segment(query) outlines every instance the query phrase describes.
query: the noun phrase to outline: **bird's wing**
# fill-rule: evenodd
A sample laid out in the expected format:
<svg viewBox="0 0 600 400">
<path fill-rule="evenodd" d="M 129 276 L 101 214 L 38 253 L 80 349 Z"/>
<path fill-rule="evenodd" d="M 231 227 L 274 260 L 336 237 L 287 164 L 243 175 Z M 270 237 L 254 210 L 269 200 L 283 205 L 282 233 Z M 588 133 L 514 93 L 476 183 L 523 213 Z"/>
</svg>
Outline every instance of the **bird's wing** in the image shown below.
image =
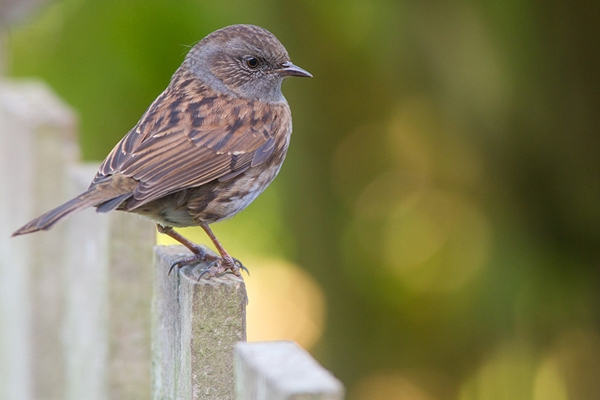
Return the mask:
<svg viewBox="0 0 600 400">
<path fill-rule="evenodd" d="M 287 104 L 266 106 L 262 103 L 238 99 L 226 101 L 221 95 L 211 95 L 188 97 L 175 95 L 167 89 L 149 108 L 136 127 L 119 142 L 103 162 L 92 185 L 116 173 L 131 177 L 139 182 L 133 194 L 133 199 L 127 202 L 127 208 L 132 209 L 151 201 L 186 188 L 196 187 L 216 179 L 228 179 L 267 160 L 274 150 L 277 136 L 285 133 L 290 129 L 284 118 Z"/>
</svg>

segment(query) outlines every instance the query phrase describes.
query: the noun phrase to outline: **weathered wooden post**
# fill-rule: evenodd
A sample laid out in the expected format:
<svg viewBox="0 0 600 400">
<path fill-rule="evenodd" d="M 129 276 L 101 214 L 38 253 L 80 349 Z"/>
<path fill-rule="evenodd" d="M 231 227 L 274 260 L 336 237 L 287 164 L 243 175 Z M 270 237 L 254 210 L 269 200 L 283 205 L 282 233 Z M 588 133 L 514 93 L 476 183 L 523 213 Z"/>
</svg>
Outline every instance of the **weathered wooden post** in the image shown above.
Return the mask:
<svg viewBox="0 0 600 400">
<path fill-rule="evenodd" d="M 292 400 L 296 399 L 315 400 L 342 400 L 344 396 L 344 387 L 333 375 L 322 367 L 303 349 L 295 343 L 290 341 L 272 341 L 272 342 L 238 343 L 235 349 L 236 383 L 237 400 Z"/>
<path fill-rule="evenodd" d="M 157 246 L 155 250 L 155 263 L 153 309 L 153 399 L 178 399 L 182 400 L 211 399 L 227 400 L 235 398 L 234 381 L 233 349 L 235 344 L 246 339 L 245 313 L 247 298 L 243 280 L 230 274 L 198 281 L 195 273 L 202 265 L 196 268 L 185 267 L 180 270 L 174 270 L 171 276 L 167 276 L 171 263 L 182 257 L 189 256 L 189 252 L 180 246 Z"/>
<path fill-rule="evenodd" d="M 74 114 L 41 82 L 19 82 L 3 80 L 0 84 L 0 325 L 0 398 L 21 399 L 63 399 L 65 381 L 60 322 L 62 316 L 64 291 L 61 250 L 63 246 L 64 232 L 61 227 L 49 234 L 11 238 L 11 231 L 65 199 L 66 168 L 77 159 L 75 127 L 76 121 Z"/>
<path fill-rule="evenodd" d="M 70 217 L 66 222 L 68 240 L 66 268 L 66 297 L 64 333 L 65 341 L 65 354 L 68 378 L 66 399 L 146 399 L 150 397 L 151 344 L 150 340 L 152 283 L 152 248 L 155 243 L 155 228 L 151 222 L 138 216 L 119 212 L 98 215 L 92 208 Z M 97 164 L 74 166 L 69 172 L 71 187 L 69 198 L 85 191 L 98 168 Z"/>
<path fill-rule="evenodd" d="M 55 264 L 51 252 L 46 268 L 31 268 L 30 260 L 36 260 L 35 249 L 45 249 L 52 240 L 43 240 L 32 247 L 30 238 L 14 241 L 9 239 L 11 231 L 31 215 L 38 205 L 31 197 L 44 183 L 34 177 L 34 172 L 41 162 L 50 161 L 47 171 L 52 172 L 62 168 L 60 160 L 67 161 L 73 158 L 60 149 L 56 154 L 49 154 L 67 141 L 73 141 L 75 120 L 73 113 L 44 86 L 40 83 L 17 83 L 3 79 L 0 83 L 0 309 L 0 399 L 61 399 L 64 387 L 64 375 L 61 361 L 58 325 L 54 323 L 61 307 L 60 279 L 47 274 Z M 46 0 L 0 0 L 0 78 L 6 73 L 9 64 L 7 44 L 9 26 L 17 24 Z M 62 190 L 62 182 L 59 176 L 54 194 Z M 42 149 L 42 144 L 49 144 L 48 150 Z M 55 200 L 52 193 L 46 201 Z"/>
</svg>

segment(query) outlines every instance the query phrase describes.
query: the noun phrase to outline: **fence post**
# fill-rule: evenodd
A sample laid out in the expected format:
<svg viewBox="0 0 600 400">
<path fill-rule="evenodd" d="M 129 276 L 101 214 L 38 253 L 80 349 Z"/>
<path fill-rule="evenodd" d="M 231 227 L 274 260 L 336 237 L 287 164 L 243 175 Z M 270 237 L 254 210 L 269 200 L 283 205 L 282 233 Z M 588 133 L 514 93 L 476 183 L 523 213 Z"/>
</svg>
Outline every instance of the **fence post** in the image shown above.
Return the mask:
<svg viewBox="0 0 600 400">
<path fill-rule="evenodd" d="M 322 367 L 303 349 L 295 343 L 290 341 L 274 341 L 272 342 L 238 343 L 235 348 L 236 388 L 237 400 L 292 400 L 296 399 L 317 400 L 340 400 L 344 398 L 344 389 L 342 384 L 329 372 Z"/>
<path fill-rule="evenodd" d="M 135 215 L 118 212 L 99 214 L 93 209 L 88 209 L 69 218 L 66 222 L 68 237 L 66 279 L 65 349 L 68 379 L 66 398 L 70 400 L 137 399 L 148 399 L 150 395 L 151 345 L 150 341 L 152 282 L 151 262 L 152 258 L 152 248 L 155 242 L 155 228 L 151 222 Z M 70 170 L 71 186 L 70 197 L 80 193 L 87 188 L 98 168 L 98 164 L 76 165 Z"/>
<path fill-rule="evenodd" d="M 108 356 L 108 277 L 107 244 L 108 219 L 106 215 L 97 215 L 92 208 L 72 216 L 64 222 L 67 232 L 67 241 L 70 245 L 66 247 L 65 263 L 66 267 L 64 272 L 66 284 L 65 305 L 65 315 L 63 325 L 67 383 L 65 400 L 81 399 L 96 400 L 108 399 L 108 376 L 107 372 Z M 69 172 L 71 183 L 68 197 L 75 195 L 87 186 L 93 175 L 97 165 L 92 166 L 75 166 Z"/>
<path fill-rule="evenodd" d="M 156 246 L 155 251 L 155 262 L 153 308 L 153 399 L 179 399 L 183 400 L 210 399 L 226 400 L 235 398 L 234 379 L 233 350 L 235 343 L 246 340 L 245 312 L 247 299 L 245 286 L 243 280 L 230 274 L 198 281 L 195 275 L 197 268 L 186 267 L 167 275 L 171 264 L 178 259 L 191 254 L 181 246 Z"/>
<path fill-rule="evenodd" d="M 62 265 L 61 252 L 64 234 L 60 227 L 55 232 L 15 238 L 9 237 L 14 229 L 65 199 L 65 170 L 77 157 L 74 114 L 43 83 L 2 80 L 0 84 L 0 377 L 0 398 L 21 399 L 63 399 L 65 379 L 61 349 L 60 321 L 63 309 L 63 275 L 59 272 Z"/>
</svg>

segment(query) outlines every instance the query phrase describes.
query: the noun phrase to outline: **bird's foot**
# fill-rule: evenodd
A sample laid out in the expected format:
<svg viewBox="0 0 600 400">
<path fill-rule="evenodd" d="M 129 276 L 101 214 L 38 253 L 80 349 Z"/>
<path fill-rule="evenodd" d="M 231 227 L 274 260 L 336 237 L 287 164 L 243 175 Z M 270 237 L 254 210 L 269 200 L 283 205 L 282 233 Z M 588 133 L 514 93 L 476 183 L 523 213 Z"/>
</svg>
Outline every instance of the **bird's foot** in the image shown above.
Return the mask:
<svg viewBox="0 0 600 400">
<path fill-rule="evenodd" d="M 201 263 L 207 261 L 211 262 L 211 264 L 220 259 L 218 256 L 209 253 L 199 246 L 196 246 L 193 251 L 193 255 L 188 257 L 182 258 L 171 264 L 168 274 L 169 276 L 175 267 L 179 269 L 189 265 L 193 265 Z"/>
<path fill-rule="evenodd" d="M 238 259 L 230 257 L 228 255 L 224 257 L 218 257 L 214 260 L 205 268 L 201 270 L 197 278 L 198 281 L 204 277 L 210 278 L 221 275 L 225 273 L 230 272 L 237 276 L 241 277 L 241 270 L 242 270 L 249 274 L 248 270 Z"/>
<path fill-rule="evenodd" d="M 207 274 L 209 278 L 228 272 L 232 272 L 235 276 L 241 276 L 240 269 L 249 274 L 248 269 L 237 259 L 230 256 L 223 248 L 210 229 L 205 223 L 200 225 L 207 233 L 219 251 L 221 258 L 201 246 L 192 242 L 177 232 L 171 227 L 157 224 L 157 229 L 159 233 L 165 234 L 178 241 L 190 250 L 194 255 L 181 259 L 171 264 L 168 274 L 170 275 L 172 271 L 175 267 L 180 268 L 191 265 L 208 262 L 208 266 L 201 270 L 198 280 Z"/>
<path fill-rule="evenodd" d="M 177 267 L 179 269 L 186 266 L 209 262 L 209 263 L 205 268 L 201 269 L 197 279 L 199 280 L 204 277 L 210 278 L 221 275 L 225 273 L 230 272 L 237 276 L 241 276 L 240 271 L 245 271 L 248 275 L 249 273 L 248 269 L 237 259 L 229 256 L 223 258 L 209 253 L 199 246 L 195 250 L 193 255 L 188 257 L 182 258 L 171 264 L 168 274 L 169 276 L 173 269 Z"/>
</svg>

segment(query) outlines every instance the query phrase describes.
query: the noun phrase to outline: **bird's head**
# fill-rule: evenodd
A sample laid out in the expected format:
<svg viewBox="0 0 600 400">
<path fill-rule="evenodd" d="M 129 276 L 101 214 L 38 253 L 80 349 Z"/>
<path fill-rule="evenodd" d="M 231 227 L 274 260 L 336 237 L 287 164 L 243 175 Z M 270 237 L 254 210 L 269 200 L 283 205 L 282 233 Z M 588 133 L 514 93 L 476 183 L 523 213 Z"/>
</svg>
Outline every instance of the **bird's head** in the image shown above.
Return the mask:
<svg viewBox="0 0 600 400">
<path fill-rule="evenodd" d="M 312 77 L 310 73 L 292 63 L 285 48 L 273 34 L 261 27 L 250 25 L 234 25 L 223 28 L 212 33 L 199 42 L 187 55 L 186 60 L 189 70 L 215 90 L 234 95 L 241 98 L 274 103 L 285 101 L 281 92 L 281 83 L 287 76 Z"/>
</svg>

